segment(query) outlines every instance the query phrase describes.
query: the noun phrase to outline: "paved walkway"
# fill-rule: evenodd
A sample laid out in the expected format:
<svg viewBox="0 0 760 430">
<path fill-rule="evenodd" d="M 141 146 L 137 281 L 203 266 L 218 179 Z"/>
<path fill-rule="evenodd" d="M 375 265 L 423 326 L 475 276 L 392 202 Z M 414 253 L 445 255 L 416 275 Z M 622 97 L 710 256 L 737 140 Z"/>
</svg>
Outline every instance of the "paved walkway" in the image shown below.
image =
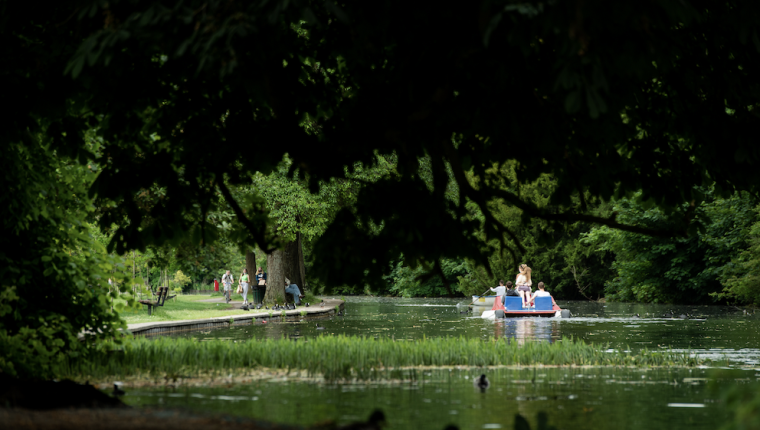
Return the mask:
<svg viewBox="0 0 760 430">
<path fill-rule="evenodd" d="M 283 311 L 287 317 L 300 317 L 305 312 L 304 317 L 326 316 L 335 313 L 336 306 L 343 310 L 345 302 L 337 299 L 325 299 L 324 302 L 313 304 L 309 307 L 300 306 L 293 310 L 275 310 L 269 309 L 251 310 L 247 313 L 201 319 L 187 320 L 163 321 L 129 324 L 128 331 L 135 335 L 156 334 L 178 331 L 205 329 L 210 327 L 251 323 L 252 320 L 262 321 L 281 321 Z M 205 300 L 199 302 L 213 302 L 226 303 L 223 297 Z M 243 305 L 241 301 L 233 301 L 229 304 L 235 308 L 239 308 Z"/>
</svg>

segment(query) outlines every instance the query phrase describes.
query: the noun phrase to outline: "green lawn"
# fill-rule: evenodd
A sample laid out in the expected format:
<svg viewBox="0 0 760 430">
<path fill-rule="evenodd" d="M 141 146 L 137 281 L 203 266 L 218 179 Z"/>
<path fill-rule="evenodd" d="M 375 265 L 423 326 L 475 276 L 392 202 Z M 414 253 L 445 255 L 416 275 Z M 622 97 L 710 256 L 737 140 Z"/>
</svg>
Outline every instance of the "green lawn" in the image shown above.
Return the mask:
<svg viewBox="0 0 760 430">
<path fill-rule="evenodd" d="M 198 301 L 213 298 L 211 295 L 180 295 L 173 299 L 167 300 L 163 307 L 158 307 L 154 308 L 152 316 L 148 316 L 147 307 L 141 304 L 139 309 L 128 309 L 120 312 L 121 317 L 129 324 L 162 321 L 212 318 L 247 313 L 239 308 L 240 304 L 234 305 L 229 305 L 225 303 L 218 304 L 214 303 L 203 303 Z M 233 295 L 232 300 L 242 301 L 242 296 L 238 295 Z"/>
<path fill-rule="evenodd" d="M 240 308 L 240 304 L 212 303 L 202 303 L 201 300 L 223 297 L 221 293 L 213 293 L 204 295 L 180 295 L 173 299 L 167 300 L 163 307 L 155 307 L 152 315 L 148 317 L 147 307 L 141 304 L 139 309 L 128 309 L 120 311 L 120 316 L 129 324 L 162 321 L 197 319 L 205 319 L 215 317 L 220 317 L 248 313 Z M 304 301 L 315 303 L 321 299 L 308 293 Z M 232 294 L 232 300 L 242 302 L 242 295 Z M 248 299 L 252 301 L 252 296 L 249 292 Z"/>
</svg>

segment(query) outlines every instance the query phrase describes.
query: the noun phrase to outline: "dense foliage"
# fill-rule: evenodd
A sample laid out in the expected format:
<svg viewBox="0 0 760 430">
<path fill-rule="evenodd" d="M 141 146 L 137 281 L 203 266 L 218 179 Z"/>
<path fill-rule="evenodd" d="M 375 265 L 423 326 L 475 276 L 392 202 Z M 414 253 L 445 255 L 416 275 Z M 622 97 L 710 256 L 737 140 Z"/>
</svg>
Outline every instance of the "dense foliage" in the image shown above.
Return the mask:
<svg viewBox="0 0 760 430">
<path fill-rule="evenodd" d="M 740 273 L 734 261 L 741 251 L 749 246 L 748 240 L 750 229 L 759 221 L 755 208 L 758 202 L 747 194 L 738 194 L 726 199 L 714 197 L 709 191 L 703 202 L 695 205 L 686 205 L 676 210 L 682 212 L 693 212 L 693 228 L 697 231 L 688 237 L 673 239 L 658 238 L 634 233 L 618 231 L 604 227 L 596 227 L 581 241 L 592 245 L 600 252 L 614 253 L 614 278 L 608 280 L 605 290 L 607 297 L 614 300 L 675 303 L 712 303 L 711 297 L 722 291 L 727 272 Z M 632 198 L 618 201 L 613 208 L 626 223 L 654 228 L 667 229 L 671 220 L 657 207 L 648 208 Z"/>
<path fill-rule="evenodd" d="M 685 233 L 690 218 L 673 218 L 668 230 L 654 230 L 590 213 L 585 195 L 607 199 L 643 189 L 645 199 L 669 209 L 700 197 L 693 187 L 716 183 L 722 194 L 735 188 L 754 191 L 759 182 L 754 169 L 734 169 L 734 159 L 752 164 L 758 156 L 752 137 L 757 129 L 754 111 L 760 86 L 755 80 L 758 4 L 746 2 L 739 7 L 698 2 L 671 5 L 627 0 L 610 9 L 602 2 L 535 4 L 463 3 L 431 12 L 428 7 L 387 2 L 385 7 L 362 4 L 251 2 L 115 2 L 60 3 L 43 13 L 24 3 L 8 3 L 4 28 L 10 52 L 34 53 L 27 62 L 8 61 L 19 67 L 53 58 L 49 51 L 28 49 L 51 39 L 66 46 L 49 68 L 67 75 L 32 74 L 48 89 L 66 86 L 67 92 L 51 91 L 45 100 L 53 104 L 60 98 L 79 102 L 67 126 L 73 130 L 92 126 L 108 147 L 99 160 L 104 167 L 92 191 L 117 205 L 98 218 L 102 226 L 120 226 L 112 244 L 117 252 L 175 241 L 184 236 L 197 243 L 214 241 L 219 231 L 206 217 L 219 205 L 218 192 L 229 203 L 248 237 L 237 237 L 267 250 L 273 240 L 259 199 L 235 200 L 230 185 L 249 185 L 255 172 L 271 172 L 286 153 L 293 161 L 290 171 L 314 190 L 345 174 L 345 166 L 376 164 L 377 154 L 398 156 L 397 174 L 362 189 L 355 208 L 341 210 L 315 246 L 320 261 L 314 273 L 330 284 L 380 283 L 389 261 L 403 253 L 410 262 L 436 264 L 442 258 L 466 257 L 485 265 L 495 249 L 473 242 L 477 230 L 500 240 L 502 250 L 525 251 L 514 230 L 489 214 L 489 206 L 500 202 L 522 209 L 524 216 L 552 222 L 552 229 L 583 220 L 667 237 Z M 556 183 L 544 208 L 485 180 L 493 163 L 516 160 L 519 182 L 529 182 L 551 172 Z M 430 155 L 433 192 L 418 175 L 417 158 Z M 486 222 L 468 220 L 467 201 L 478 206 Z M 451 178 L 458 186 L 459 201 L 444 197 Z M 145 205 L 139 196 L 159 192 L 164 196 Z M 467 178 L 467 173 L 482 180 L 474 187 Z M 707 30 L 721 37 L 701 37 Z"/>
<path fill-rule="evenodd" d="M 721 278 L 724 287 L 722 291 L 713 294 L 716 298 L 748 304 L 760 305 L 760 206 L 756 206 L 754 217 L 756 221 L 750 228 L 747 236 L 743 238 L 747 245 L 745 249 L 738 248 L 732 250 L 730 263 L 725 265 Z M 737 250 L 742 250 L 737 255 Z"/>
<path fill-rule="evenodd" d="M 91 170 L 61 153 L 51 149 L 52 143 L 44 139 L 45 133 L 28 134 L 26 144 L 1 145 L 0 164 L 3 192 L 0 196 L 2 231 L 0 235 L 0 349 L 0 372 L 15 375 L 44 377 L 51 376 L 54 368 L 64 360 L 78 360 L 89 355 L 92 343 L 78 341 L 77 335 L 84 335 L 85 340 L 109 338 L 124 325 L 112 310 L 110 300 L 117 294 L 109 289 L 107 278 L 116 276 L 111 272 L 120 261 L 110 256 L 96 239 L 92 226 L 85 222 L 95 208 L 86 194 L 95 174 Z"/>
</svg>

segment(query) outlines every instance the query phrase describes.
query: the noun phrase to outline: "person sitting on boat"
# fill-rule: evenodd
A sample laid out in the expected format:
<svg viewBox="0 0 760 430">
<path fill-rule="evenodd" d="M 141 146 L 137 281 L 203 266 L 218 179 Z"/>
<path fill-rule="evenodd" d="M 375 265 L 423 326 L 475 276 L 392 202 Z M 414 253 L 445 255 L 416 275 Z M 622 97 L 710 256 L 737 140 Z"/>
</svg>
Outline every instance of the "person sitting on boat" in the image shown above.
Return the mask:
<svg viewBox="0 0 760 430">
<path fill-rule="evenodd" d="M 503 280 L 499 280 L 499 284 L 500 285 L 495 288 L 490 288 L 490 290 L 496 292 L 497 297 L 501 297 L 506 295 L 506 287 Z"/>
<path fill-rule="evenodd" d="M 519 273 L 516 278 L 515 284 L 517 285 L 517 289 L 518 293 L 523 300 L 523 306 L 528 307 L 530 302 L 531 294 L 531 287 L 532 283 L 531 279 L 531 275 L 532 269 L 525 264 L 521 264 L 519 267 Z"/>
<path fill-rule="evenodd" d="M 530 299 L 530 301 L 532 304 L 536 297 L 550 297 L 552 300 L 552 305 L 558 307 L 558 306 L 553 298 L 550 293 L 545 290 L 545 286 L 543 282 L 539 282 L 537 286 L 538 288 L 536 292 L 534 293 Z"/>
<path fill-rule="evenodd" d="M 512 288 L 513 284 L 511 281 L 508 281 L 506 285 L 506 289 L 505 296 L 519 296 L 519 294 L 516 289 L 514 289 Z"/>
<path fill-rule="evenodd" d="M 514 284 L 510 281 L 508 281 L 506 285 L 505 297 L 502 297 L 502 301 L 506 307 L 506 297 L 509 296 L 519 296 L 518 292 L 517 292 L 516 288 L 512 288 Z"/>
</svg>

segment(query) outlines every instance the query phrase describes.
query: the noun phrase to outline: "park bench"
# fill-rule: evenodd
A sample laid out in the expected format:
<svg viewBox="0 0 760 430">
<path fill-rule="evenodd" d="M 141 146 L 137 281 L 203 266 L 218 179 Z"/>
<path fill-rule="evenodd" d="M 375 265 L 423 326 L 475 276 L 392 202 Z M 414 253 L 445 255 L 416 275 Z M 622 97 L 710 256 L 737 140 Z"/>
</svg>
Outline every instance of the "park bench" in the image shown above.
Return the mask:
<svg viewBox="0 0 760 430">
<path fill-rule="evenodd" d="M 174 295 L 167 297 L 168 292 L 169 288 L 167 287 L 158 287 L 158 291 L 156 294 L 156 301 L 146 300 L 139 300 L 139 304 L 140 303 L 148 307 L 148 314 L 152 316 L 152 308 L 159 306 L 163 307 L 166 299 L 170 299 L 176 297 L 176 295 Z"/>
</svg>

